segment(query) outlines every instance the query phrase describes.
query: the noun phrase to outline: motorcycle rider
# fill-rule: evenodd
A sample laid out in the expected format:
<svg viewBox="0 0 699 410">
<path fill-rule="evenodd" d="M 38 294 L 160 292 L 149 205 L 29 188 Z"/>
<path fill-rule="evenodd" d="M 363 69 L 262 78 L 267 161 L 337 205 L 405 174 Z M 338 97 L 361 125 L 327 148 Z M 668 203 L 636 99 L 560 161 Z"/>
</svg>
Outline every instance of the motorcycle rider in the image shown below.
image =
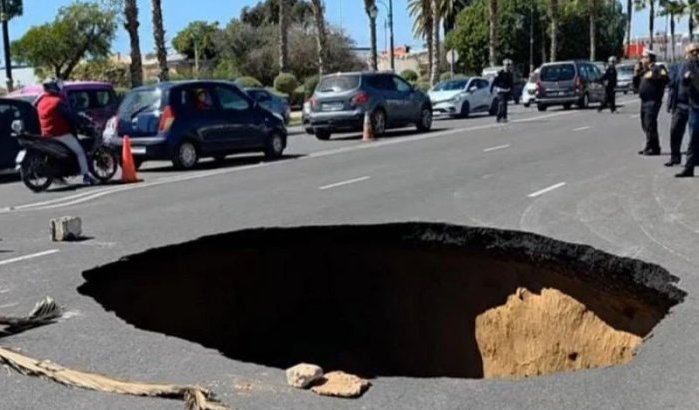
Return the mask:
<svg viewBox="0 0 699 410">
<path fill-rule="evenodd" d="M 75 134 L 75 132 L 81 120 L 62 96 L 62 84 L 60 80 L 52 79 L 48 79 L 43 84 L 44 93 L 37 99 L 35 103 L 39 116 L 42 137 L 47 138 L 51 138 L 59 141 L 72 151 L 77 157 L 84 184 L 92 185 L 94 182 L 89 170 L 87 156 Z"/>
</svg>

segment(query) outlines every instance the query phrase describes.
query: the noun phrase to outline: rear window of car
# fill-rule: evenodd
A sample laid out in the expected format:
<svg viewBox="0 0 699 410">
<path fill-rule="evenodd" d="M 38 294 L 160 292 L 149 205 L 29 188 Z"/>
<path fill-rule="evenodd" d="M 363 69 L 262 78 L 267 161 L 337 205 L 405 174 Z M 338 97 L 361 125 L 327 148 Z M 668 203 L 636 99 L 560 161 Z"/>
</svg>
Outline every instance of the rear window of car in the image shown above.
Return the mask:
<svg viewBox="0 0 699 410">
<path fill-rule="evenodd" d="M 77 90 L 68 92 L 68 97 L 71 104 L 76 110 L 81 111 L 95 109 L 105 108 L 116 104 L 116 96 L 113 91 L 104 89 L 106 90 Z"/>
<path fill-rule="evenodd" d="M 575 69 L 573 64 L 557 64 L 553 65 L 545 66 L 541 68 L 540 76 L 542 81 L 572 81 L 575 77 Z"/>
<path fill-rule="evenodd" d="M 463 80 L 452 80 L 443 82 L 436 85 L 433 90 L 436 91 L 452 91 L 461 90 L 465 88 L 468 83 L 468 78 Z"/>
<path fill-rule="evenodd" d="M 360 79 L 360 75 L 341 75 L 339 76 L 332 76 L 323 78 L 319 84 L 317 88 L 318 91 L 323 93 L 330 92 L 341 92 L 353 90 L 359 87 Z"/>
<path fill-rule="evenodd" d="M 119 118 L 124 119 L 129 119 L 138 114 L 144 112 L 154 111 L 160 109 L 162 98 L 163 100 L 163 90 L 159 88 L 149 88 L 131 91 L 127 94 L 119 108 L 118 113 Z"/>
</svg>

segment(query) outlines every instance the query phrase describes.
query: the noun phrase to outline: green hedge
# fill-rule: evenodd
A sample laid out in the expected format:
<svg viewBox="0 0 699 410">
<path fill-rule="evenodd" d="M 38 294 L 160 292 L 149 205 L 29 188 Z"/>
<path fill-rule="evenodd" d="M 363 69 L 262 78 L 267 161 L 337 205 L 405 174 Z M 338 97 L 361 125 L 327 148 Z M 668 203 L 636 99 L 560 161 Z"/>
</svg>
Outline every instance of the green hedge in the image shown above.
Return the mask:
<svg viewBox="0 0 699 410">
<path fill-rule="evenodd" d="M 305 98 L 307 99 L 311 97 L 315 90 L 320 80 L 320 79 L 318 75 L 314 75 L 305 79 L 304 84 Z"/>
<path fill-rule="evenodd" d="M 235 83 L 239 86 L 244 88 L 261 87 L 262 87 L 262 83 L 260 81 L 253 77 L 248 76 L 244 76 L 235 80 Z"/>
<path fill-rule="evenodd" d="M 418 73 L 413 70 L 410 69 L 406 69 L 400 73 L 400 76 L 404 78 L 406 80 L 412 83 L 413 83 L 417 82 L 418 78 Z"/>
<path fill-rule="evenodd" d="M 290 95 L 294 93 L 297 88 L 299 84 L 296 78 L 293 74 L 285 73 L 281 73 L 274 79 L 274 88 L 279 91 L 285 94 Z"/>
</svg>

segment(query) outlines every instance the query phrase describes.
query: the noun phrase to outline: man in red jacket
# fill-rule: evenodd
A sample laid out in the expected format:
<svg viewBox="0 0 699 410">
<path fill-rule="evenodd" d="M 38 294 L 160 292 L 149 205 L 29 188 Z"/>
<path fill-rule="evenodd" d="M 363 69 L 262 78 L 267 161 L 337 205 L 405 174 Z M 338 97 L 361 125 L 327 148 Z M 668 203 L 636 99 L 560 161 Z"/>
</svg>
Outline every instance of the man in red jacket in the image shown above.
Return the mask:
<svg viewBox="0 0 699 410">
<path fill-rule="evenodd" d="M 35 103 L 39 116 L 42 136 L 46 138 L 54 138 L 62 143 L 75 153 L 80 167 L 80 171 L 83 176 L 83 182 L 87 184 L 92 184 L 93 180 L 89 172 L 87 157 L 85 152 L 74 134 L 80 119 L 71 108 L 64 100 L 61 95 L 62 86 L 59 81 L 51 79 L 43 82 L 44 93 L 39 97 Z"/>
</svg>

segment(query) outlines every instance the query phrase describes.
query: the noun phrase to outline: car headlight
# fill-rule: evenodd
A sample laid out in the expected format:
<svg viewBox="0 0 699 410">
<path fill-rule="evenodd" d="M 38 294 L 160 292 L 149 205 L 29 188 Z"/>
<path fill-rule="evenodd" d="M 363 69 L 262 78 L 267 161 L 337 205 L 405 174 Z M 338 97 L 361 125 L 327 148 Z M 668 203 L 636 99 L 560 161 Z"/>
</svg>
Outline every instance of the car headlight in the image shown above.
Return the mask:
<svg viewBox="0 0 699 410">
<path fill-rule="evenodd" d="M 452 102 L 456 102 L 455 103 L 460 101 L 466 98 L 466 94 L 462 93 L 456 95 L 450 100 L 448 101 Z"/>
</svg>

